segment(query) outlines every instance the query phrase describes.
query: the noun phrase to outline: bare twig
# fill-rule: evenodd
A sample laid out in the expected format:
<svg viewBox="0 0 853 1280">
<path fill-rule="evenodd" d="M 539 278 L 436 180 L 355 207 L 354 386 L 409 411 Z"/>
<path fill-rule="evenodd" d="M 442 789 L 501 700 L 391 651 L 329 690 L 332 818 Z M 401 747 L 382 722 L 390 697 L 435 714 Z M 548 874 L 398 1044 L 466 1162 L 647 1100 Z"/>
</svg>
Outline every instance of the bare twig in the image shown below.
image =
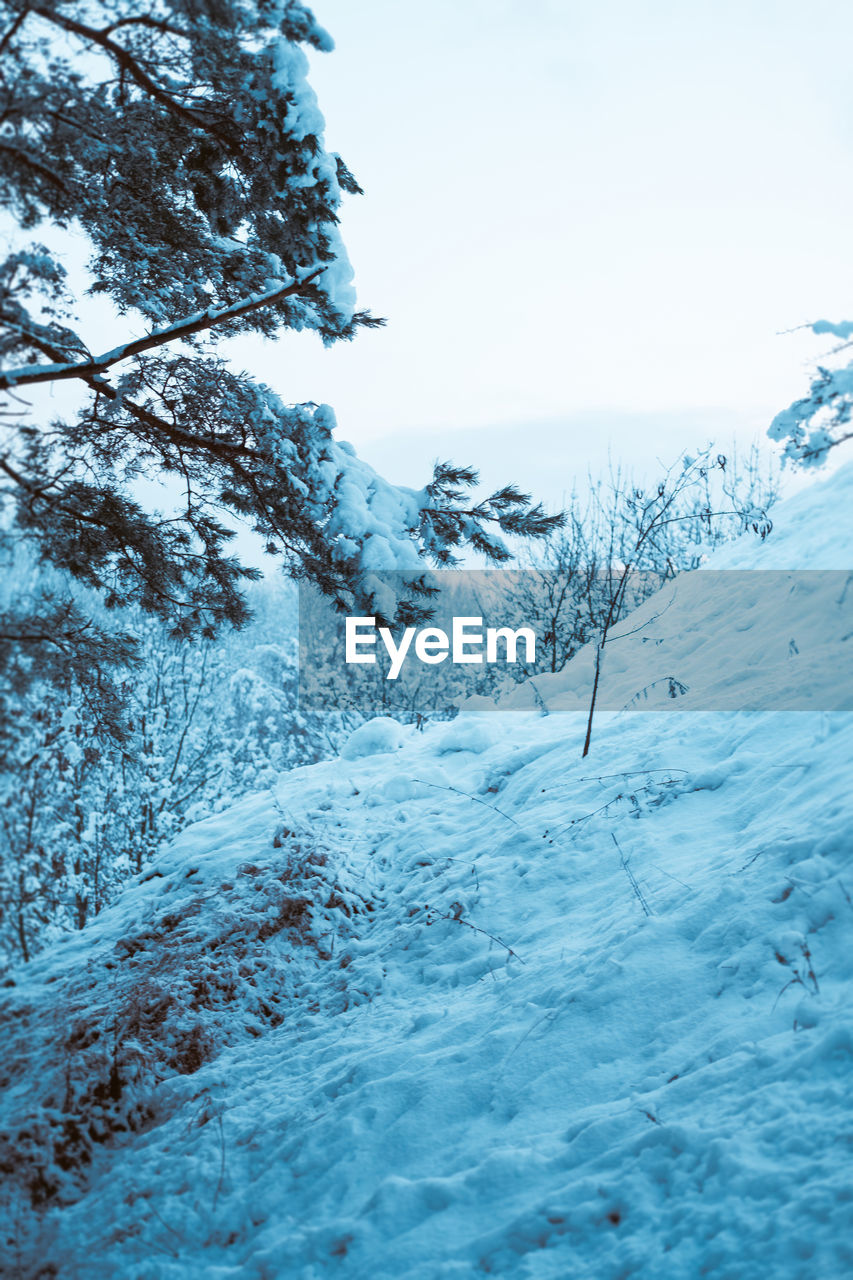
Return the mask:
<svg viewBox="0 0 853 1280">
<path fill-rule="evenodd" d="M 221 1110 L 217 1116 L 219 1128 L 221 1158 L 220 1171 L 219 1177 L 213 1200 L 212 1211 L 215 1212 L 219 1195 L 220 1195 L 224 1181 L 226 1165 L 226 1150 L 225 1145 L 223 1120 Z"/>
<path fill-rule="evenodd" d="M 429 782 L 415 777 L 414 782 L 436 789 L 449 792 L 477 803 L 498 814 L 517 827 L 523 829 L 516 819 L 495 805 L 489 803 L 472 794 L 454 787 Z"/>
<path fill-rule="evenodd" d="M 638 691 L 624 706 L 620 708 L 619 714 L 627 710 L 637 702 L 643 695 L 647 698 L 650 690 L 665 682 L 668 684 L 668 695 L 670 699 L 674 699 L 689 692 L 689 687 L 670 674 L 659 678 Z"/>
<path fill-rule="evenodd" d="M 616 847 L 620 854 L 621 865 L 627 876 L 634 892 L 646 916 L 650 917 L 652 913 L 635 877 L 616 838 L 615 834 L 611 832 L 611 836 Z"/>
<path fill-rule="evenodd" d="M 504 948 L 512 957 L 517 959 L 522 964 L 526 963 L 515 951 L 499 938 L 469 921 L 464 919 L 460 916 L 449 914 L 437 915 L 435 918 L 449 921 L 453 921 L 465 926 L 487 937 L 498 945 Z"/>
<path fill-rule="evenodd" d="M 635 634 L 645 629 L 665 614 L 672 606 L 675 601 L 675 591 L 665 607 L 651 617 L 629 630 L 617 635 L 610 635 L 607 642 L 611 642 L 625 638 Z"/>
<path fill-rule="evenodd" d="M 694 892 L 693 887 L 682 880 L 661 868 L 655 864 L 648 864 L 654 869 L 659 871 L 659 873 L 672 880 L 686 889 L 691 892 Z"/>
<path fill-rule="evenodd" d="M 491 804 L 468 792 L 449 786 L 431 783 L 425 780 L 415 778 L 414 781 L 432 788 L 452 793 L 477 803 L 507 820 L 525 835 L 536 836 L 552 846 L 554 842 L 547 834 L 530 832 L 512 816 L 495 805 Z"/>
<path fill-rule="evenodd" d="M 626 799 L 636 803 L 636 797 L 659 786 L 673 785 L 677 780 L 673 779 L 664 779 L 657 783 L 651 782 L 632 791 L 621 792 L 597 808 L 572 820 L 555 833 L 558 838 L 571 828 L 579 825 L 606 811 L 615 804 Z"/>
</svg>

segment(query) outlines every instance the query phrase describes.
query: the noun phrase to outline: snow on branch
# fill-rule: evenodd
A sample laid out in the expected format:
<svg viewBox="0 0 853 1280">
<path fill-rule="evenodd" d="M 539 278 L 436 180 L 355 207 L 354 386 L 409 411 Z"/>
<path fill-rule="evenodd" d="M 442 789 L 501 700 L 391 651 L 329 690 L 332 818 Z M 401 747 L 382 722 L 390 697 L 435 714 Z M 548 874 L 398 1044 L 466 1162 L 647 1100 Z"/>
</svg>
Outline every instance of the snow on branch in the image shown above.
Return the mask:
<svg viewBox="0 0 853 1280">
<path fill-rule="evenodd" d="M 805 466 L 819 466 L 824 463 L 830 450 L 853 437 L 850 426 L 853 415 L 853 362 L 818 365 L 807 394 L 777 414 L 767 431 L 769 438 L 783 444 L 783 457 L 787 461 Z M 842 340 L 840 345 L 828 354 L 834 359 L 850 347 L 850 340 L 853 335 L 853 322 L 833 322 L 821 320 L 810 326 L 815 335 L 831 335 Z"/>
<path fill-rule="evenodd" d="M 87 361 L 26 366 L 0 374 L 0 390 L 39 383 L 78 379 L 86 381 L 104 372 L 112 366 L 139 354 L 220 326 L 264 307 L 274 305 L 286 298 L 300 292 L 327 268 L 323 265 L 313 270 L 301 279 L 242 300 L 227 307 L 202 311 L 172 325 L 156 330 L 142 338 L 133 340 Z"/>
</svg>

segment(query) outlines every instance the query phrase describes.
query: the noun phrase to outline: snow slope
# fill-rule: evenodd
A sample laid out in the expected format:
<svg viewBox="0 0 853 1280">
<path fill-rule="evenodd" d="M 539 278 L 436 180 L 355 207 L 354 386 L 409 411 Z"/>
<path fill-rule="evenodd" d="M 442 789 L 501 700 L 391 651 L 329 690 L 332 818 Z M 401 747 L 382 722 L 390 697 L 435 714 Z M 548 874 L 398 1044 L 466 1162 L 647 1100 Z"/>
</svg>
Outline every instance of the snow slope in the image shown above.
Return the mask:
<svg viewBox="0 0 853 1280">
<path fill-rule="evenodd" d="M 426 1280 L 483 1275 L 529 1280 L 635 1277 L 839 1277 L 853 1272 L 853 1007 L 853 886 L 850 785 L 853 717 L 819 709 L 833 687 L 850 687 L 853 591 L 817 601 L 827 625 L 816 629 L 814 595 L 795 591 L 778 655 L 760 602 L 741 616 L 740 669 L 708 677 L 708 634 L 729 625 L 726 595 L 703 592 L 694 574 L 660 620 L 685 686 L 721 688 L 733 677 L 759 711 L 689 710 L 689 693 L 666 714 L 602 713 L 587 760 L 580 759 L 587 653 L 545 688 L 544 704 L 481 716 L 473 711 L 423 732 L 376 733 L 347 758 L 285 774 L 276 788 L 186 831 L 153 868 L 92 926 L 21 971 L 6 996 L 1 1165 L 7 1171 L 7 1274 L 166 1279 L 193 1276 Z M 846 568 L 853 558 L 851 465 L 782 506 L 768 544 L 746 540 L 711 567 Z M 614 648 L 603 676 L 637 691 L 653 676 L 646 628 Z M 777 711 L 781 672 L 790 658 L 791 681 L 813 694 L 811 710 Z"/>
</svg>

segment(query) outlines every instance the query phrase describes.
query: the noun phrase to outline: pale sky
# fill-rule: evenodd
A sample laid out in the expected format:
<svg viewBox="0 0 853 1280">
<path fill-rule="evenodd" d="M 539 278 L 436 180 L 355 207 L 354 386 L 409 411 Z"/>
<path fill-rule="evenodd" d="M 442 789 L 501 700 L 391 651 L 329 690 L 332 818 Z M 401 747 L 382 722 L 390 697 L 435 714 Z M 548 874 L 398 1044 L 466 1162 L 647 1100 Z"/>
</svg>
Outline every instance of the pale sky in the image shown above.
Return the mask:
<svg viewBox="0 0 853 1280">
<path fill-rule="evenodd" d="M 697 445 L 708 435 L 749 437 L 763 431 L 774 412 L 807 389 L 806 361 L 825 349 L 826 340 L 780 332 L 822 317 L 838 319 L 852 315 L 853 93 L 849 70 L 853 7 L 844 0 L 440 0 L 316 0 L 315 11 L 337 42 L 334 54 L 312 56 L 312 80 L 327 123 L 326 144 L 343 155 L 366 192 L 345 202 L 341 227 L 356 274 L 360 304 L 388 318 L 387 328 L 328 351 L 310 334 L 240 348 L 240 357 L 289 400 L 329 401 L 337 411 L 341 436 L 393 479 L 419 485 L 436 454 L 483 464 L 488 475 L 546 487 L 549 501 L 608 450 L 637 463 Z"/>
</svg>

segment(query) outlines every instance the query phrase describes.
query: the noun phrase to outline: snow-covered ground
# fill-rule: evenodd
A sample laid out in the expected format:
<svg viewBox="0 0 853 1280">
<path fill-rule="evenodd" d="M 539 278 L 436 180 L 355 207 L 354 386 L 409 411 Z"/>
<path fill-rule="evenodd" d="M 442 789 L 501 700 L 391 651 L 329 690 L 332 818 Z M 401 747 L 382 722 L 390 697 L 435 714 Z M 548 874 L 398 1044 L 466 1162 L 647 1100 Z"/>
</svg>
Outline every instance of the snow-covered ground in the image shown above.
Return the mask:
<svg viewBox="0 0 853 1280">
<path fill-rule="evenodd" d="M 531 1280 L 626 1277 L 833 1278 L 853 1274 L 853 883 L 850 787 L 853 721 L 837 694 L 850 688 L 853 589 L 793 590 L 782 630 L 758 602 L 736 613 L 723 590 L 702 590 L 701 572 L 679 582 L 668 610 L 611 649 L 603 673 L 629 696 L 652 683 L 662 651 L 688 692 L 663 710 L 601 713 L 587 759 L 581 759 L 590 656 L 583 653 L 525 709 L 463 714 L 453 724 L 370 735 L 370 752 L 285 774 L 276 788 L 192 828 L 92 926 L 22 969 L 6 992 L 1 1163 L 7 1174 L 6 1273 L 73 1277 L 227 1277 L 427 1280 L 484 1275 Z M 853 562 L 853 465 L 779 507 L 768 543 L 747 539 L 717 557 L 710 568 L 847 569 Z M 715 695 L 731 685 L 754 710 L 690 710 L 692 689 Z M 773 710 L 792 685 L 812 710 Z"/>
</svg>

